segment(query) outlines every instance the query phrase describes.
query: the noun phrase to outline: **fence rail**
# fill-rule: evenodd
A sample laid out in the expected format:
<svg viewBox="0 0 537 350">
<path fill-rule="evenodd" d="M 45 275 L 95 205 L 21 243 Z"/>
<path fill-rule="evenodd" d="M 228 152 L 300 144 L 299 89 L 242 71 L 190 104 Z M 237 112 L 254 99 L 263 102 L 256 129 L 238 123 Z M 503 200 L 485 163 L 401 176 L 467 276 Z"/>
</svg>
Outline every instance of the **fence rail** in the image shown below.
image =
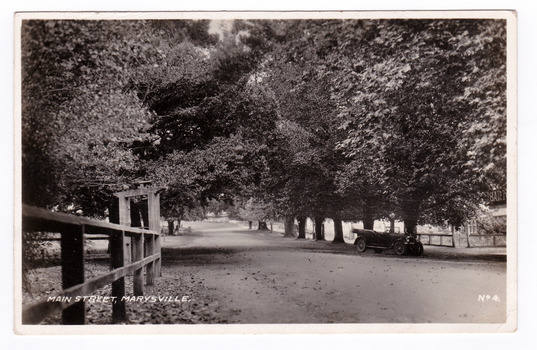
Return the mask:
<svg viewBox="0 0 537 350">
<path fill-rule="evenodd" d="M 418 236 L 419 240 L 425 245 L 439 246 L 456 247 L 506 247 L 506 234 L 474 234 L 458 236 L 451 234 L 427 233 L 419 233 Z"/>
<path fill-rule="evenodd" d="M 451 247 L 454 246 L 453 238 L 452 234 L 429 233 L 418 233 L 417 235 L 419 240 L 425 245 L 442 246 L 447 246 Z"/>
<path fill-rule="evenodd" d="M 506 247 L 506 234 L 469 234 L 468 237 L 468 247 Z"/>
<path fill-rule="evenodd" d="M 22 228 L 24 232 L 49 232 L 60 233 L 62 281 L 62 291 L 51 299 L 48 297 L 24 308 L 22 312 L 22 324 L 36 324 L 55 313 L 62 311 L 62 324 L 85 324 L 85 303 L 83 299 L 78 297 L 89 295 L 101 287 L 112 284 L 112 322 L 122 322 L 126 320 L 125 285 L 124 277 L 133 274 L 133 295 L 142 296 L 144 292 L 143 270 L 145 266 L 146 285 L 153 284 L 155 276 L 160 276 L 161 256 L 158 232 L 121 225 L 60 213 L 55 213 L 44 209 L 23 205 L 22 210 Z M 103 235 L 108 236 L 110 244 L 110 261 L 111 271 L 105 274 L 85 281 L 84 272 L 85 257 L 84 246 L 84 239 L 90 239 L 94 235 L 101 240 Z M 131 237 L 133 246 L 132 262 L 125 262 L 124 256 L 125 250 L 124 237 Z"/>
</svg>

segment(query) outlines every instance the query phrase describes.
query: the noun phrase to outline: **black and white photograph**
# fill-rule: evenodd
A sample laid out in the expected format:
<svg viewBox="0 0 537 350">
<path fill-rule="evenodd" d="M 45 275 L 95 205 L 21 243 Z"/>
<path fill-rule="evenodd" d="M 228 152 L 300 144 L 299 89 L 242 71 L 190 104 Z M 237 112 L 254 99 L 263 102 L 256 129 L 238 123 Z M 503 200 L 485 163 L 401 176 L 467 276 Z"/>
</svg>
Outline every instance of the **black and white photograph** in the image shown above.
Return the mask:
<svg viewBox="0 0 537 350">
<path fill-rule="evenodd" d="M 233 333 L 480 332 L 514 332 L 517 326 L 517 216 L 516 15 L 513 11 L 345 12 L 19 13 L 15 15 L 15 131 L 19 141 L 15 159 L 15 220 L 21 223 L 15 231 L 14 308 L 15 331 L 20 334 L 60 334 L 67 328 L 80 333 L 107 333 L 112 326 L 125 332 Z"/>
</svg>

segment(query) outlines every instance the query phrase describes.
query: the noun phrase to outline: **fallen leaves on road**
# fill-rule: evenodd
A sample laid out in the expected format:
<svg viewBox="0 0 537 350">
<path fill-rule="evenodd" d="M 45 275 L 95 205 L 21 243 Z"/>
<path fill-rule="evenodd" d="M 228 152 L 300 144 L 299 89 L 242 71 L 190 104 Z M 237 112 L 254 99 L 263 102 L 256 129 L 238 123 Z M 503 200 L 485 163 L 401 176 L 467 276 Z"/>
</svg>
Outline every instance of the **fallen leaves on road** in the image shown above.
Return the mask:
<svg viewBox="0 0 537 350">
<path fill-rule="evenodd" d="M 211 298 L 208 289 L 201 280 L 192 275 L 175 275 L 171 276 L 164 273 L 163 278 L 156 278 L 153 285 L 145 286 L 144 296 L 145 300 L 129 299 L 125 300 L 128 320 L 121 324 L 188 324 L 211 323 L 228 323 L 219 314 L 220 304 Z M 51 267 L 34 269 L 30 273 L 30 289 L 23 291 L 23 306 L 28 305 L 45 297 L 55 295 L 61 291 L 61 267 Z M 106 302 L 86 302 L 86 323 L 97 325 L 112 324 L 112 303 Z M 92 278 L 108 271 L 106 263 L 98 262 L 87 262 L 86 279 Z M 91 294 L 95 296 L 111 296 L 111 285 L 107 285 Z M 61 324 L 61 313 L 42 320 L 42 324 Z M 127 276 L 125 280 L 126 296 L 133 297 L 132 276 Z"/>
</svg>

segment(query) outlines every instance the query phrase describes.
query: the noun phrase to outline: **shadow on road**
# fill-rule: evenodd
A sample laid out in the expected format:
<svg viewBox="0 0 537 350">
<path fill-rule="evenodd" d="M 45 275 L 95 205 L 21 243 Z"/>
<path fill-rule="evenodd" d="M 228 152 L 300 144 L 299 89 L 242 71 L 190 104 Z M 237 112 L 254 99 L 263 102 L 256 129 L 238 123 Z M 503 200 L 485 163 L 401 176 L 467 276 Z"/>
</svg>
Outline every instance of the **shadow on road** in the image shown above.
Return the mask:
<svg viewBox="0 0 537 350">
<path fill-rule="evenodd" d="M 461 262 L 507 262 L 506 254 L 498 250 L 492 251 L 476 248 L 459 249 L 446 247 L 425 246 L 424 254 L 420 257 L 409 255 L 400 256 L 395 254 L 393 250 L 387 250 L 379 254 L 370 249 L 362 253 L 356 251 L 354 245 L 347 243 L 334 243 L 327 241 L 315 241 L 308 239 L 301 239 L 287 238 L 278 233 L 268 231 L 246 230 L 231 230 L 227 228 L 222 230 L 202 231 L 193 230 L 183 237 L 177 237 L 177 246 L 170 247 L 162 246 L 163 261 L 185 261 L 193 259 L 204 264 L 212 264 L 233 263 L 231 257 L 242 252 L 281 251 L 288 251 L 290 255 L 294 252 L 310 252 L 314 254 L 333 254 L 355 256 L 359 258 L 394 258 L 398 259 L 433 260 Z M 181 245 L 180 240 L 188 241 L 187 245 Z"/>
</svg>

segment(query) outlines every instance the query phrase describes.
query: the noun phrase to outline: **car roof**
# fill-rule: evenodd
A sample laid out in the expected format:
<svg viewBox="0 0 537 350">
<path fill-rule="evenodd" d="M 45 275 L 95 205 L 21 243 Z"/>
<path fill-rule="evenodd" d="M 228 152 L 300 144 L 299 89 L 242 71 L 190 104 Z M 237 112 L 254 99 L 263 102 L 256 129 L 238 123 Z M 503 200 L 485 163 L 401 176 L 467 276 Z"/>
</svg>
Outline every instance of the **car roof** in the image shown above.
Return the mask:
<svg viewBox="0 0 537 350">
<path fill-rule="evenodd" d="M 373 233 L 383 233 L 381 232 L 380 232 L 368 229 L 353 229 L 352 232 L 361 233 L 368 233 L 366 232 Z"/>
</svg>

